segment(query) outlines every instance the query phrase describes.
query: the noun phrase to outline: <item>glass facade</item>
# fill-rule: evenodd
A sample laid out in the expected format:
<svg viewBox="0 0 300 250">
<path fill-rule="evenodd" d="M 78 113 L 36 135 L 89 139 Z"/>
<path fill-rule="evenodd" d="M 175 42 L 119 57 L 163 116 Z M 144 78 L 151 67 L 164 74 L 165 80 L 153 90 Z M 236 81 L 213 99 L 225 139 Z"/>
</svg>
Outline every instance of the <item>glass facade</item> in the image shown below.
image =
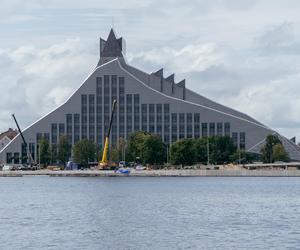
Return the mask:
<svg viewBox="0 0 300 250">
<path fill-rule="evenodd" d="M 103 138 L 102 137 L 102 79 L 101 77 L 97 77 L 96 82 L 96 137 L 97 143 L 98 145 L 102 145 Z"/>
<path fill-rule="evenodd" d="M 192 113 L 187 113 L 187 138 L 192 138 L 193 136 L 193 117 Z"/>
<path fill-rule="evenodd" d="M 181 139 L 185 138 L 185 113 L 179 113 L 179 139 Z"/>
<path fill-rule="evenodd" d="M 80 114 L 74 114 L 74 144 L 78 142 L 80 139 Z"/>
<path fill-rule="evenodd" d="M 202 137 L 207 137 L 208 136 L 208 132 L 207 123 L 202 123 Z"/>
<path fill-rule="evenodd" d="M 224 124 L 224 132 L 225 136 L 230 136 L 230 122 L 229 124 L 228 122 Z"/>
<path fill-rule="evenodd" d="M 147 125 L 149 123 L 147 122 L 148 120 L 147 104 L 142 104 L 142 131 L 148 131 Z"/>
<path fill-rule="evenodd" d="M 199 113 L 195 113 L 194 116 L 194 138 L 199 138 L 200 136 L 200 115 Z"/>
<path fill-rule="evenodd" d="M 81 95 L 81 138 L 83 139 L 87 139 L 87 95 Z M 67 131 L 67 135 L 68 137 L 68 133 Z M 69 118 L 72 119 L 72 118 L 73 117 Z M 66 126 L 68 127 L 68 125 Z M 66 129 L 68 130 L 68 128 Z"/>
<path fill-rule="evenodd" d="M 89 106 L 89 140 L 94 141 L 95 139 L 95 96 L 93 94 L 89 94 L 88 96 Z"/>
<path fill-rule="evenodd" d="M 235 146 L 236 147 L 238 147 L 238 133 L 236 132 L 232 132 L 232 139 Z"/>
<path fill-rule="evenodd" d="M 160 136 L 161 139 L 162 137 L 162 104 L 156 104 L 156 134 Z"/>
<path fill-rule="evenodd" d="M 110 86 L 109 75 L 104 75 L 104 130 L 104 134 L 107 134 L 108 130 L 110 115 Z"/>
<path fill-rule="evenodd" d="M 140 98 L 139 94 L 134 94 L 134 131 L 139 131 L 140 129 Z"/>
<path fill-rule="evenodd" d="M 72 114 L 66 114 L 66 118 L 67 130 L 67 139 L 69 144 L 72 145 Z"/>
<path fill-rule="evenodd" d="M 125 138 L 125 102 L 125 82 L 124 77 L 119 77 L 119 101 L 118 105 L 119 109 L 119 136 L 123 138 Z"/>
<path fill-rule="evenodd" d="M 172 123 L 172 143 L 176 142 L 178 138 L 178 124 L 177 113 L 172 113 L 171 117 Z"/>
<path fill-rule="evenodd" d="M 215 123 L 210 122 L 209 125 L 209 136 L 215 136 Z"/>
<path fill-rule="evenodd" d="M 127 112 L 126 119 L 127 135 L 127 139 L 132 131 L 132 94 L 127 94 L 126 97 L 126 114 Z"/>
<path fill-rule="evenodd" d="M 219 122 L 217 124 L 217 136 L 222 136 L 223 134 L 223 124 Z"/>
<path fill-rule="evenodd" d="M 245 132 L 240 132 L 240 138 L 239 136 L 240 142 L 239 146 L 241 150 L 245 150 L 246 144 L 246 137 Z"/>
<path fill-rule="evenodd" d="M 155 133 L 155 110 L 154 106 L 155 108 L 154 104 L 149 104 L 149 132 L 151 133 Z"/>
<path fill-rule="evenodd" d="M 113 118 L 112 126 L 111 131 L 111 135 L 112 145 L 116 145 L 117 141 L 117 119 L 118 109 L 118 105 L 116 105 Z M 117 77 L 116 75 L 112 75 L 111 78 L 111 106 L 114 100 L 118 101 L 117 100 L 117 89 L 118 91 L 117 84 Z"/>
<path fill-rule="evenodd" d="M 163 141 L 168 144 L 170 143 L 170 105 L 168 104 L 164 104 L 164 137 Z"/>
<path fill-rule="evenodd" d="M 57 140 L 58 134 L 58 130 L 56 122 L 55 124 L 53 124 L 55 123 L 51 124 L 51 143 L 53 144 L 57 144 L 58 142 L 58 138 Z"/>
</svg>

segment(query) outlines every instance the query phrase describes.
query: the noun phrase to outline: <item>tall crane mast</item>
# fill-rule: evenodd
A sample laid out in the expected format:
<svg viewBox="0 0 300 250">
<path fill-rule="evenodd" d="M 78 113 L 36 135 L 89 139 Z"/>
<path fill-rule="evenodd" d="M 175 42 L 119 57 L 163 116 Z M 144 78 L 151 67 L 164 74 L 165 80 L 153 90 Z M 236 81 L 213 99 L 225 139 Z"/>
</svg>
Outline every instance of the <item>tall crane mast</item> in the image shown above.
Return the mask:
<svg viewBox="0 0 300 250">
<path fill-rule="evenodd" d="M 113 119 L 113 117 L 117 101 L 115 100 L 114 99 L 112 106 L 112 110 L 111 115 L 110 122 L 107 134 L 105 138 L 105 141 L 103 150 L 102 159 L 100 163 L 100 167 L 102 168 L 106 168 L 110 166 L 107 165 L 109 165 L 107 157 L 108 151 L 109 142 L 109 138 L 111 130 Z"/>
<path fill-rule="evenodd" d="M 17 127 L 22 139 L 26 149 L 27 157 L 29 154 L 29 160 L 30 160 L 29 162 L 30 164 L 34 162 L 33 158 L 30 152 L 31 151 L 27 149 L 28 145 L 24 137 L 22 132 L 16 119 L 14 114 L 12 114 L 12 116 L 15 122 Z"/>
</svg>

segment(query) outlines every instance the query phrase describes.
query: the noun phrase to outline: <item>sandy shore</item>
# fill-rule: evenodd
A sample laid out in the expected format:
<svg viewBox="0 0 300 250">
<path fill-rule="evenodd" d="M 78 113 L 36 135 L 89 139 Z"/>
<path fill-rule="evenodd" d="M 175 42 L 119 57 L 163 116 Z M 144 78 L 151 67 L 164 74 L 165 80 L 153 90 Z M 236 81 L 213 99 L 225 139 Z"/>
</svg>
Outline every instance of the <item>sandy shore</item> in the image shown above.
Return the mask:
<svg viewBox="0 0 300 250">
<path fill-rule="evenodd" d="M 144 170 L 142 171 L 132 170 L 130 174 L 123 174 L 115 173 L 112 171 L 86 170 L 66 171 L 39 170 L 35 171 L 0 171 L 0 177 L 17 177 L 37 175 L 42 175 L 56 177 L 122 177 L 300 177 L 300 170 L 250 170 L 240 169 L 234 170 L 230 169 L 226 170 L 221 170 Z"/>
</svg>

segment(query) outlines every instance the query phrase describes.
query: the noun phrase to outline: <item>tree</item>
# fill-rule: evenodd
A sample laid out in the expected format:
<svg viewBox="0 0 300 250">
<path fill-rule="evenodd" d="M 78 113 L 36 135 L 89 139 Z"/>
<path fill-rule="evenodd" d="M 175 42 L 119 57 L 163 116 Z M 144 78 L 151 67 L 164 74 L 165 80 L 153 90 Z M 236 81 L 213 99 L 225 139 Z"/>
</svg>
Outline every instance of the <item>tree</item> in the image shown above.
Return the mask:
<svg viewBox="0 0 300 250">
<path fill-rule="evenodd" d="M 76 143 L 73 147 L 73 153 L 74 161 L 79 164 L 85 166 L 83 167 L 88 167 L 89 160 L 90 161 L 94 161 L 96 156 L 96 145 L 92 141 L 85 139 L 83 139 Z"/>
<path fill-rule="evenodd" d="M 149 135 L 146 135 L 142 145 L 142 157 L 141 159 L 143 163 L 155 164 L 159 164 L 163 163 L 164 157 L 164 145 L 160 137 L 157 135 L 147 134 Z"/>
<path fill-rule="evenodd" d="M 40 146 L 39 144 L 40 150 L 40 163 L 44 165 L 45 166 L 47 166 L 49 164 L 51 157 L 51 152 L 50 148 L 49 141 L 43 138 L 43 139 L 40 140 Z"/>
<path fill-rule="evenodd" d="M 194 140 L 192 139 L 183 139 L 176 142 L 171 146 L 170 151 L 171 160 L 172 164 L 173 164 L 180 165 L 178 164 L 187 165 L 191 165 L 195 163 L 196 161 L 196 149 L 194 145 Z"/>
<path fill-rule="evenodd" d="M 126 159 L 129 161 L 135 161 L 136 157 L 138 157 L 142 158 L 143 143 L 146 138 L 147 135 L 150 133 L 142 131 L 137 131 L 132 133 L 131 133 L 128 140 L 127 152 Z"/>
<path fill-rule="evenodd" d="M 230 161 L 230 157 L 235 151 L 235 147 L 231 138 L 227 136 L 212 136 L 214 137 L 210 137 L 200 138 L 195 140 L 196 157 L 196 161 L 199 162 L 206 163 L 208 159 L 207 155 L 208 151 L 208 146 L 209 148 L 209 155 L 210 163 L 218 164 L 219 163 L 229 162 Z"/>
<path fill-rule="evenodd" d="M 275 135 L 269 134 L 266 138 L 266 142 L 264 146 L 261 148 L 262 158 L 262 159 L 264 163 L 270 163 L 274 162 L 273 151 L 273 147 L 277 144 L 282 144 L 277 135 Z"/>
<path fill-rule="evenodd" d="M 282 144 L 278 143 L 277 144 L 273 146 L 273 157 L 274 161 L 289 161 L 289 157 Z"/>
<path fill-rule="evenodd" d="M 70 146 L 67 139 L 67 136 L 63 135 L 59 137 L 58 154 L 58 160 L 63 163 L 64 167 L 65 166 L 67 161 L 68 161 L 70 154 Z"/>
</svg>

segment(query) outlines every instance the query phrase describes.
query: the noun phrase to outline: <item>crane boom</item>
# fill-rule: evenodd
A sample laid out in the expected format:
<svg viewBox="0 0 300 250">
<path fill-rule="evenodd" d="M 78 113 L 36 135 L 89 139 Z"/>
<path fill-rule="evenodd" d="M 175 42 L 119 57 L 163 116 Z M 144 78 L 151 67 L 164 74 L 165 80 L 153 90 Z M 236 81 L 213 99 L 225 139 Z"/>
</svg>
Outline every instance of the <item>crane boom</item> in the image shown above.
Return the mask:
<svg viewBox="0 0 300 250">
<path fill-rule="evenodd" d="M 27 149 L 27 145 L 28 145 L 24 137 L 22 132 L 16 119 L 14 114 L 12 114 L 12 116 L 15 122 L 17 127 L 22 139 L 26 149 L 26 152 L 28 152 Z M 33 158 L 29 150 L 29 153 L 30 161 L 33 162 Z"/>
<path fill-rule="evenodd" d="M 107 159 L 109 139 L 110 134 L 113 120 L 113 116 L 114 114 L 115 108 L 117 101 L 115 100 L 114 99 L 112 107 L 112 111 L 111 115 L 110 122 L 107 135 L 106 134 L 104 146 L 103 150 L 102 159 L 100 163 L 100 166 L 105 167 L 109 166 L 108 165 L 108 159 Z"/>
</svg>

